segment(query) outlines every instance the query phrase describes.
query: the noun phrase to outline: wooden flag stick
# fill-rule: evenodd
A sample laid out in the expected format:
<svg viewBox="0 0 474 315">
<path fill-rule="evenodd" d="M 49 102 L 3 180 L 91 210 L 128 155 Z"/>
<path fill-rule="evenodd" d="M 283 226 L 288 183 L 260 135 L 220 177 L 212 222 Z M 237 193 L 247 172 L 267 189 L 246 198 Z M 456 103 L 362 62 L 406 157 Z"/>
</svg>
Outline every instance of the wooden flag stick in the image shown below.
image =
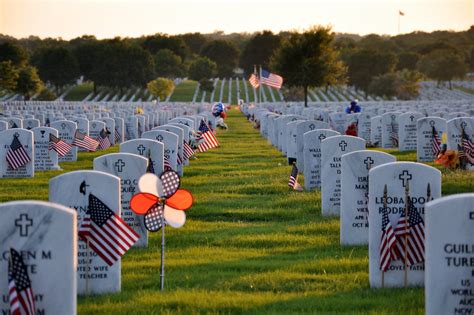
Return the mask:
<svg viewBox="0 0 474 315">
<path fill-rule="evenodd" d="M 405 206 L 404 210 L 405 214 L 405 225 L 404 246 L 404 285 L 405 289 L 407 287 L 408 277 L 408 269 L 407 271 L 408 265 L 408 256 L 407 252 L 408 234 L 408 205 L 410 201 L 409 200 L 410 196 L 409 195 L 409 182 L 407 181 L 405 189 Z"/>
<path fill-rule="evenodd" d="M 385 183 L 384 187 L 383 202 L 383 211 L 386 211 L 387 205 L 387 194 L 388 194 L 387 190 L 387 186 Z M 382 268 L 382 278 L 381 280 L 382 284 L 382 288 L 384 288 L 385 279 L 385 272 Z"/>
<path fill-rule="evenodd" d="M 165 271 L 165 225 L 167 225 L 163 222 L 162 230 L 161 245 L 161 264 L 160 281 L 160 285 L 161 291 L 164 291 Z"/>
</svg>

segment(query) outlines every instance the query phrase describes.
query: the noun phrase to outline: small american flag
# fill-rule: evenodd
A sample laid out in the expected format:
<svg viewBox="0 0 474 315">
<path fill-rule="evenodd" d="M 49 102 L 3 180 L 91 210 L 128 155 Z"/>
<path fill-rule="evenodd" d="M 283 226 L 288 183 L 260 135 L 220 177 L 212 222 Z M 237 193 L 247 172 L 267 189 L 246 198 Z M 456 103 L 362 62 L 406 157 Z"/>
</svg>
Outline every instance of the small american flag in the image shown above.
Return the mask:
<svg viewBox="0 0 474 315">
<path fill-rule="evenodd" d="M 474 164 L 474 142 L 469 139 L 463 128 L 462 133 L 461 146 L 460 155 L 460 159 L 461 157 L 468 161 L 470 164 Z"/>
<path fill-rule="evenodd" d="M 80 131 L 76 130 L 74 138 L 72 145 L 75 146 L 85 149 L 89 151 L 96 151 L 98 146 L 99 146 L 99 142 L 90 137 L 85 134 L 81 133 Z"/>
<path fill-rule="evenodd" d="M 99 148 L 103 150 L 108 149 L 111 145 L 111 143 L 109 137 L 110 131 L 109 131 L 105 128 L 100 131 L 98 139 L 97 139 L 99 143 Z"/>
<path fill-rule="evenodd" d="M 8 284 L 10 308 L 10 314 L 15 315 L 22 315 L 20 314 L 32 315 L 36 314 L 34 296 L 30 280 L 27 269 L 20 254 L 12 248 L 10 250 L 10 258 L 8 262 Z"/>
<path fill-rule="evenodd" d="M 168 171 L 173 170 L 173 169 L 168 159 L 169 158 L 164 157 L 164 171 Z"/>
<path fill-rule="evenodd" d="M 121 135 L 117 129 L 118 128 L 115 128 L 115 132 L 114 135 L 115 139 L 115 143 L 118 143 L 121 139 Z"/>
<path fill-rule="evenodd" d="M 57 137 L 51 133 L 49 135 L 49 141 L 48 150 L 53 150 L 57 152 L 59 156 L 64 156 L 71 150 L 72 146 L 68 143 Z"/>
<path fill-rule="evenodd" d="M 290 174 L 289 179 L 288 186 L 293 189 L 299 191 L 303 190 L 302 189 L 302 188 L 298 182 L 297 177 L 298 179 L 298 169 L 296 165 L 297 164 L 293 164 L 292 170 Z"/>
<path fill-rule="evenodd" d="M 398 134 L 396 130 L 395 129 L 395 124 L 392 123 L 391 126 L 391 130 L 390 137 L 393 147 L 397 147 L 398 149 L 399 143 Z"/>
<path fill-rule="evenodd" d="M 12 142 L 9 149 L 6 154 L 6 158 L 7 162 L 11 169 L 16 170 L 21 167 L 29 163 L 31 160 L 27 152 L 19 140 L 19 135 L 15 134 Z"/>
<path fill-rule="evenodd" d="M 189 160 L 195 153 L 191 146 L 188 143 L 184 142 L 183 151 L 184 159 Z"/>
<path fill-rule="evenodd" d="M 403 210 L 395 228 L 395 234 L 397 238 L 397 247 L 400 254 L 403 259 L 406 255 L 408 266 L 410 266 L 424 261 L 424 243 L 425 239 L 424 232 L 424 222 L 420 215 L 414 206 L 412 201 L 408 197 L 408 219 Z M 405 240 L 406 242 L 406 252 L 405 249 Z"/>
<path fill-rule="evenodd" d="M 183 159 L 179 153 L 177 155 L 177 165 L 183 165 Z"/>
<path fill-rule="evenodd" d="M 249 78 L 248 80 L 250 84 L 253 88 L 258 88 L 260 84 L 257 76 L 253 73 L 252 73 Z"/>
<path fill-rule="evenodd" d="M 392 260 L 396 260 L 398 258 L 397 254 L 396 241 L 396 237 L 391 223 L 388 217 L 387 209 L 384 206 L 382 217 L 382 229 L 381 240 L 379 250 L 380 248 L 380 260 L 379 269 L 386 272 L 389 268 Z"/>
<path fill-rule="evenodd" d="M 204 139 L 204 141 L 199 144 L 198 147 L 198 151 L 201 152 L 205 152 L 210 149 L 217 147 L 219 144 L 217 139 L 204 121 L 205 120 L 201 120 L 201 124 L 200 125 L 199 130 L 201 133 L 201 135 Z"/>
<path fill-rule="evenodd" d="M 271 73 L 268 71 L 262 69 L 261 72 L 260 83 L 263 84 L 279 89 L 281 88 L 283 83 L 283 79 L 281 76 Z"/>
<path fill-rule="evenodd" d="M 110 266 L 111 266 L 123 255 L 127 252 L 140 237 L 125 221 L 118 216 L 100 200 L 90 193 L 88 209 L 79 229 L 79 237 L 88 242 L 91 249 L 96 253 Z"/>
<path fill-rule="evenodd" d="M 440 149 L 441 143 L 441 142 L 438 136 L 438 134 L 435 127 L 433 125 L 432 127 L 432 151 L 435 158 L 439 155 L 441 148 Z"/>
<path fill-rule="evenodd" d="M 148 164 L 146 172 L 149 173 L 155 173 L 154 164 L 153 160 L 151 158 L 151 153 L 149 149 L 148 156 Z"/>
</svg>

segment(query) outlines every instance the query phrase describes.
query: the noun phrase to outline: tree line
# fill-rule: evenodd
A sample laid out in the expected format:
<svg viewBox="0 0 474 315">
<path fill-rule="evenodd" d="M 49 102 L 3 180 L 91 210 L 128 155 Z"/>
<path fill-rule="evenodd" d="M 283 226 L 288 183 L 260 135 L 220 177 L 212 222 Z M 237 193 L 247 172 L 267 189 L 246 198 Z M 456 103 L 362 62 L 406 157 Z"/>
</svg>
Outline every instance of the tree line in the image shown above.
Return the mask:
<svg viewBox="0 0 474 315">
<path fill-rule="evenodd" d="M 349 84 L 364 92 L 386 97 L 411 98 L 417 95 L 417 82 L 426 77 L 441 82 L 461 78 L 468 72 L 474 72 L 474 26 L 463 32 L 440 31 L 429 33 L 417 32 L 395 36 L 336 34 L 328 27 L 316 26 L 301 32 L 281 32 L 277 34 L 270 31 L 226 34 L 219 32 L 210 34 L 192 33 L 177 35 L 157 34 L 135 38 L 118 38 L 100 40 L 92 36 L 85 35 L 68 41 L 60 39 L 31 37 L 20 40 L 0 34 L 0 89 L 19 93 L 28 98 L 40 91 L 44 99 L 52 98 L 81 77 L 92 82 L 96 93 L 98 87 L 109 87 L 122 91 L 131 87 L 145 87 L 159 77 L 168 78 L 187 77 L 200 82 L 202 89 L 212 91 L 213 86 L 209 79 L 215 77 L 248 76 L 254 69 L 254 65 L 259 65 L 283 76 L 285 80 L 284 94 L 289 99 L 302 97 L 307 100 L 308 89 L 314 87 L 328 87 L 340 84 Z"/>
</svg>

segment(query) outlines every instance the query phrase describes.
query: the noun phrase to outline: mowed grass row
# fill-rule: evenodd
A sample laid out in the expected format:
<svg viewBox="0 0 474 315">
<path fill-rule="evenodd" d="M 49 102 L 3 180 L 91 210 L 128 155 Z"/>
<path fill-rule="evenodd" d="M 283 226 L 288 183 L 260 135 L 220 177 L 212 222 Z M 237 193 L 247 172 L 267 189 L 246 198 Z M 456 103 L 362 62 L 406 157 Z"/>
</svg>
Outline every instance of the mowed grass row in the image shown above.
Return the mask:
<svg viewBox="0 0 474 315">
<path fill-rule="evenodd" d="M 185 171 L 181 187 L 192 191 L 195 205 L 187 212 L 188 221 L 182 229 L 166 228 L 166 291 L 160 292 L 160 233 L 151 234 L 148 249 L 133 249 L 125 255 L 122 261 L 122 292 L 100 296 L 80 297 L 78 311 L 83 314 L 242 313 L 254 314 L 269 313 L 373 313 L 392 314 L 407 313 L 422 314 L 424 310 L 423 288 L 372 290 L 368 284 L 368 255 L 366 246 L 339 247 L 339 219 L 321 217 L 320 192 L 295 192 L 288 189 L 287 182 L 290 169 L 284 157 L 266 142 L 237 111 L 233 110 L 226 121 L 229 126 L 229 131 L 218 131 L 221 148 L 200 155 Z M 48 179 L 62 172 L 39 172 L 34 179 L 4 179 L 0 191 L 0 200 L 33 199 L 48 200 Z M 472 190 L 473 176 L 459 172 L 443 172 L 443 194 Z M 102 153 L 80 153 L 78 163 L 61 163 L 65 171 L 92 168 L 92 160 Z M 415 154 L 391 152 L 400 160 L 414 160 Z M 115 152 L 116 147 L 105 152 Z"/>
</svg>

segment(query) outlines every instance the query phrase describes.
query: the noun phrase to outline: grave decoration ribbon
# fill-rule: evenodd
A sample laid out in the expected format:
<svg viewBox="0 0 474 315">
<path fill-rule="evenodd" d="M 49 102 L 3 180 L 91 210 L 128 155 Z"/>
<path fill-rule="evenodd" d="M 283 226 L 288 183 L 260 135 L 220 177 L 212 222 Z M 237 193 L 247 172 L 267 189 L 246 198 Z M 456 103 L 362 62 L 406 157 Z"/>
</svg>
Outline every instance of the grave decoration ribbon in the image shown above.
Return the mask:
<svg viewBox="0 0 474 315">
<path fill-rule="evenodd" d="M 184 211 L 188 210 L 193 205 L 193 198 L 190 192 L 184 189 L 180 189 L 180 177 L 175 171 L 169 170 L 163 172 L 159 177 L 152 173 L 147 173 L 139 179 L 138 186 L 140 193 L 134 195 L 130 201 L 130 207 L 137 215 L 144 215 L 144 221 L 146 229 L 151 232 L 156 232 L 162 229 L 161 264 L 161 272 L 160 279 L 162 291 L 164 288 L 164 261 L 165 239 L 165 224 L 175 228 L 179 228 L 183 226 L 186 220 L 186 216 Z"/>
</svg>

